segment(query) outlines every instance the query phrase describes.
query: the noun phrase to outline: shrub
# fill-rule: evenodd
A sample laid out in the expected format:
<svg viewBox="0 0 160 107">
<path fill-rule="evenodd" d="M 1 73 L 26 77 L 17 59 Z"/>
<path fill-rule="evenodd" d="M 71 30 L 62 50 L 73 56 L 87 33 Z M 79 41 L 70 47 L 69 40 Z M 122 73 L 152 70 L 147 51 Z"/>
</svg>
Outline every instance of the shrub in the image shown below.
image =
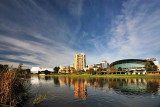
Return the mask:
<svg viewBox="0 0 160 107">
<path fill-rule="evenodd" d="M 7 69 L 3 69 L 3 71 L 1 71 L 0 76 L 1 74 L 0 83 L 0 103 L 3 104 L 13 106 L 15 106 L 22 101 L 23 98 L 27 96 L 27 88 L 25 84 L 25 80 L 23 79 L 21 79 L 21 75 L 19 74 L 18 69 L 13 69 L 11 70 Z"/>
</svg>

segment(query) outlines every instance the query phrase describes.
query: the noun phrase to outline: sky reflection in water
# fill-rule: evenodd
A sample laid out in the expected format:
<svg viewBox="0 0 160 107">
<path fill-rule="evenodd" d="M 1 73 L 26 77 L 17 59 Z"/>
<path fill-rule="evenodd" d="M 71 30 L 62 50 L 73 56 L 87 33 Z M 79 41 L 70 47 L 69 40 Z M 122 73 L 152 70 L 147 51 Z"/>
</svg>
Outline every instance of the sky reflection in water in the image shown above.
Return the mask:
<svg viewBox="0 0 160 107">
<path fill-rule="evenodd" d="M 23 106 L 34 106 L 32 103 L 34 99 L 37 94 L 42 94 L 47 92 L 47 100 L 39 104 L 38 106 L 42 107 L 47 106 L 68 106 L 72 107 L 77 106 L 75 107 L 86 106 L 112 106 L 116 107 L 123 106 L 136 106 L 134 107 L 140 106 L 138 107 L 143 106 L 147 107 L 152 106 L 159 106 L 160 104 L 159 102 L 160 98 L 159 99 L 160 91 L 160 79 L 151 79 L 129 78 L 82 78 L 60 77 L 40 76 L 35 76 L 31 78 L 31 90 L 29 98 L 29 100 L 27 100 Z"/>
</svg>

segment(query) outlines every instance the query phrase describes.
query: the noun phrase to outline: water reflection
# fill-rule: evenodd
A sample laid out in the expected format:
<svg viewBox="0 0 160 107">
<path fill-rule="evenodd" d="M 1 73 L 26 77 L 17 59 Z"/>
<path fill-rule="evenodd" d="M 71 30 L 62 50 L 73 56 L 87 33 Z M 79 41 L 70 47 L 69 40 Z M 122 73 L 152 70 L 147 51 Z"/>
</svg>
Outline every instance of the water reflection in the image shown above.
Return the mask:
<svg viewBox="0 0 160 107">
<path fill-rule="evenodd" d="M 138 95 L 147 94 L 156 95 L 160 95 L 160 79 L 154 79 L 130 78 L 80 78 L 62 77 L 57 77 L 43 76 L 39 76 L 37 77 L 39 81 L 35 80 L 38 82 L 47 82 L 52 83 L 57 86 L 62 87 L 67 85 L 68 86 L 74 89 L 74 96 L 75 98 L 79 98 L 83 100 L 86 100 L 87 98 L 87 87 L 95 87 L 96 89 L 100 89 L 106 92 L 111 91 L 111 90 L 114 91 L 119 94 L 126 95 Z"/>
</svg>

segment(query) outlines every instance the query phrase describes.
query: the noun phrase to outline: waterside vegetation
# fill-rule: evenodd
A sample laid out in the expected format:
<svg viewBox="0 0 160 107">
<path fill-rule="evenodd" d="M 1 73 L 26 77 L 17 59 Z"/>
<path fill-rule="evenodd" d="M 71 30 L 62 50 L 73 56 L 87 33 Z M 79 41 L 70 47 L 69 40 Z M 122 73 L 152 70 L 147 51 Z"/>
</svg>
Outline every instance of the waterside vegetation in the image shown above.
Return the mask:
<svg viewBox="0 0 160 107">
<path fill-rule="evenodd" d="M 25 73 L 27 72 L 26 70 L 22 70 L 22 64 L 21 64 L 17 67 L 19 68 L 8 69 L 10 68 L 6 65 L 0 65 L 1 69 L 0 67 L 0 104 L 4 105 L 3 106 L 7 105 L 12 106 L 16 106 L 22 102 L 26 97 L 27 99 L 28 91 L 29 85 L 26 85 L 27 79 L 28 78 L 30 74 Z"/>
</svg>

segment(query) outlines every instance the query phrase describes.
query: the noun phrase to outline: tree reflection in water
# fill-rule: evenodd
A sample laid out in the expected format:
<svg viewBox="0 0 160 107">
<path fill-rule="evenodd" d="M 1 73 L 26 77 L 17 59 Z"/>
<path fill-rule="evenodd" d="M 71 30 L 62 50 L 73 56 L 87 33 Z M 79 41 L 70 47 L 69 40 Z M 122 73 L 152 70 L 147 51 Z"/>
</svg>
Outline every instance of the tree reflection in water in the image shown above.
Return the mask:
<svg viewBox="0 0 160 107">
<path fill-rule="evenodd" d="M 107 92 L 109 91 L 107 90 L 113 90 L 119 94 L 133 94 L 137 95 L 146 94 L 152 94 L 156 95 L 160 94 L 160 88 L 159 83 L 160 85 L 160 79 L 156 79 L 134 78 L 85 78 L 65 77 L 59 76 L 52 77 L 46 76 L 44 77 L 39 77 L 39 79 L 46 80 L 46 81 L 51 80 L 53 80 L 53 83 L 58 86 L 62 86 L 67 85 L 72 88 L 74 88 L 74 97 L 77 98 L 82 98 L 80 99 L 86 100 L 87 96 L 87 86 L 90 87 L 94 87 L 98 89 L 101 89 Z"/>
</svg>

